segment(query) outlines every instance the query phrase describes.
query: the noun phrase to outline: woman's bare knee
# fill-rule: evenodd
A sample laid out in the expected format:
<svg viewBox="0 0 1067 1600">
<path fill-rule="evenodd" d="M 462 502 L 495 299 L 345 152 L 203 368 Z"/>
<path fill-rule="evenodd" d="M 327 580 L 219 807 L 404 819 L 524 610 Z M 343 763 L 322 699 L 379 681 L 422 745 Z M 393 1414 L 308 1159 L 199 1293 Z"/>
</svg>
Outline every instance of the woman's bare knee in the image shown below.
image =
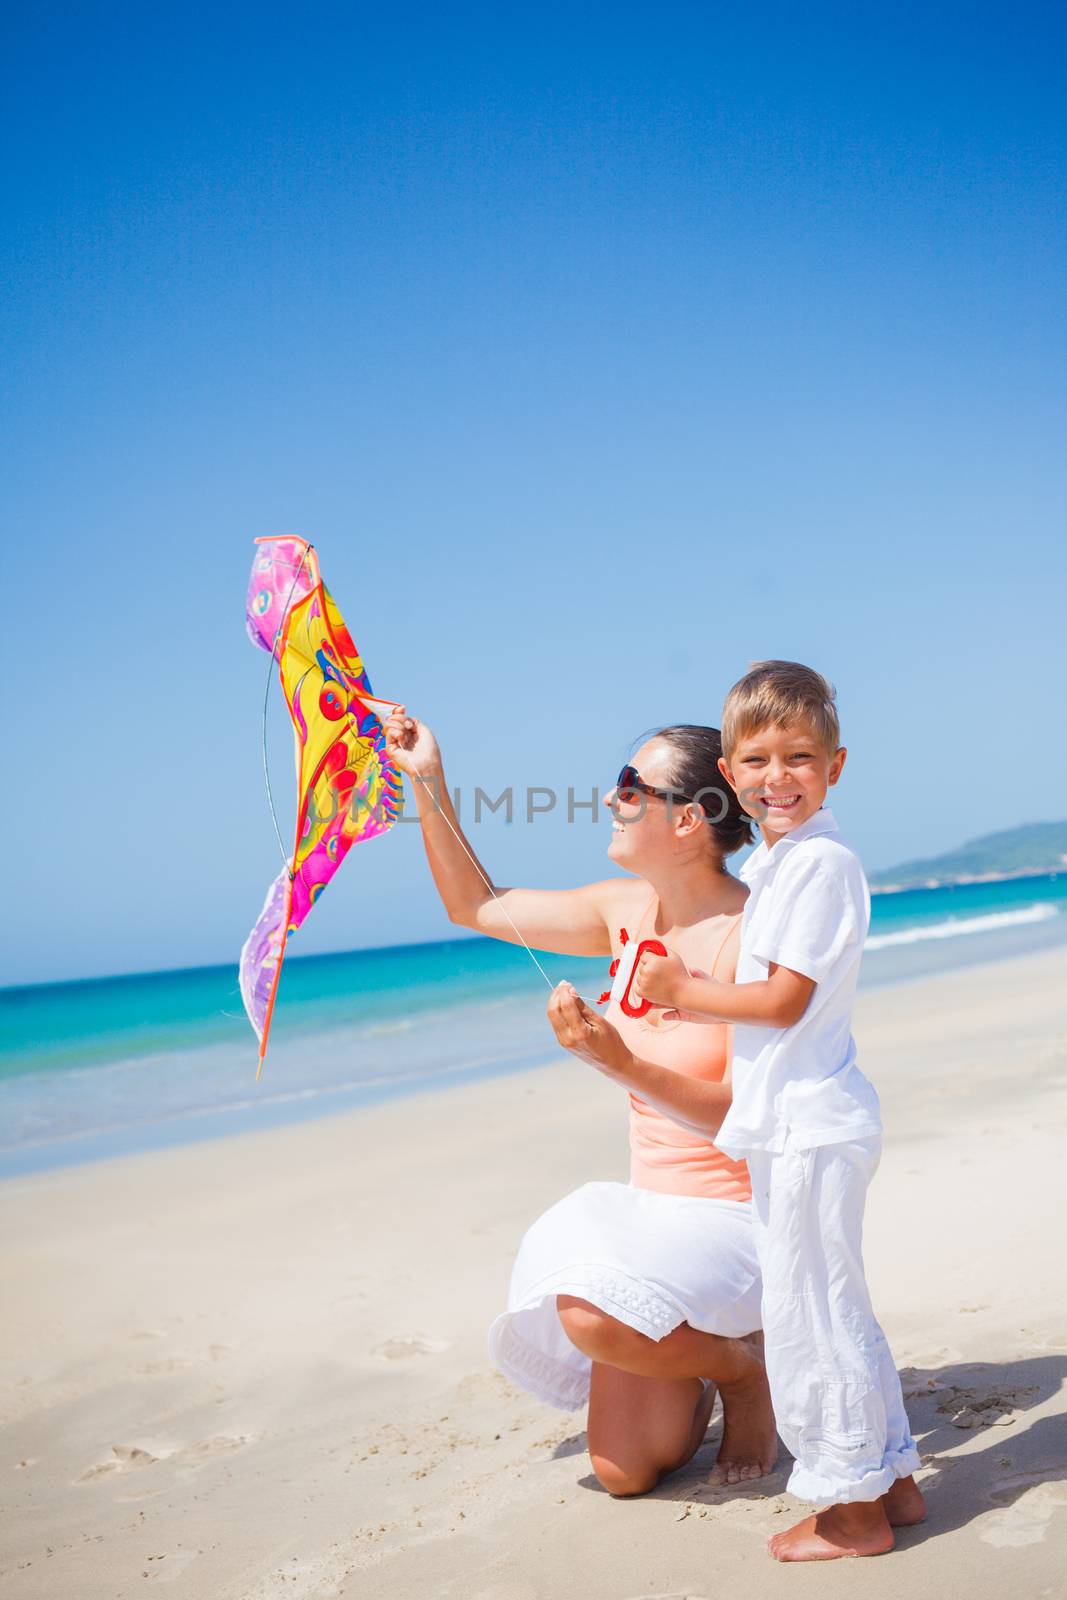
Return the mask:
<svg viewBox="0 0 1067 1600">
<path fill-rule="evenodd" d="M 595 1360 L 611 1363 L 612 1354 L 618 1352 L 621 1339 L 632 1332 L 593 1304 L 573 1296 L 560 1295 L 556 1297 L 557 1313 L 561 1324 L 570 1341 L 584 1354 Z"/>
<path fill-rule="evenodd" d="M 603 1488 L 614 1497 L 630 1497 L 642 1495 L 652 1490 L 659 1480 L 660 1472 L 652 1467 L 625 1467 L 603 1456 L 590 1452 L 590 1460 L 597 1478 Z"/>
</svg>

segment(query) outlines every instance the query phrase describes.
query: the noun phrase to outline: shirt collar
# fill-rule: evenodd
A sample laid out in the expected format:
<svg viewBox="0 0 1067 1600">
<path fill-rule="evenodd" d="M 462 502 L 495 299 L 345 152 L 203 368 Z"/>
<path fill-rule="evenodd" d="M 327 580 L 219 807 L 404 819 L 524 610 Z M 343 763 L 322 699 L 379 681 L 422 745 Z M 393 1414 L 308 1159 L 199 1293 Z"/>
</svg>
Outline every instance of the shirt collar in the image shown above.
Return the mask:
<svg viewBox="0 0 1067 1600">
<path fill-rule="evenodd" d="M 772 850 L 762 841 L 739 869 L 738 874 L 741 879 L 749 883 L 780 861 L 788 846 L 800 843 L 807 839 L 825 834 L 834 834 L 839 831 L 831 809 L 825 805 L 796 829 L 779 839 Z"/>
</svg>

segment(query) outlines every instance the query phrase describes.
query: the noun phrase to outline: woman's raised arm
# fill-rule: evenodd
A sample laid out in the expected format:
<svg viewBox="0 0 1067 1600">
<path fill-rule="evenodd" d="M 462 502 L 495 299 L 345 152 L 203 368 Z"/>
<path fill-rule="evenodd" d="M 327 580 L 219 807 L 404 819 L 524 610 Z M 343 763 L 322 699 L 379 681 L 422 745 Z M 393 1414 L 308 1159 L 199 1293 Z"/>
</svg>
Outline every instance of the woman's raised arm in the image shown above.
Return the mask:
<svg viewBox="0 0 1067 1600">
<path fill-rule="evenodd" d="M 571 955 L 597 956 L 611 953 L 610 927 L 632 895 L 633 885 L 624 879 L 609 879 L 568 890 L 543 890 L 496 886 L 461 830 L 446 784 L 439 748 L 431 730 L 399 705 L 384 723 L 388 753 L 398 767 L 412 780 L 429 867 L 450 921 L 491 937 Z"/>
</svg>

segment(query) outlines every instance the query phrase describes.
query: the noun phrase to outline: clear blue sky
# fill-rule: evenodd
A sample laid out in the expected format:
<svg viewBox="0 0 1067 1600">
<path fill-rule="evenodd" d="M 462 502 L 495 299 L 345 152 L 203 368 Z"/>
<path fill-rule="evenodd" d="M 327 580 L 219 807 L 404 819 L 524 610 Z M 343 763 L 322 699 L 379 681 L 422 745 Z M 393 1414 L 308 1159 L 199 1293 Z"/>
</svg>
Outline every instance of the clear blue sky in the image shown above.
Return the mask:
<svg viewBox="0 0 1067 1600">
<path fill-rule="evenodd" d="M 307 532 L 379 692 L 406 701 L 438 729 L 453 783 L 608 786 L 631 737 L 659 721 L 717 721 L 724 691 L 754 657 L 808 659 L 837 681 L 850 762 L 834 808 L 872 869 L 1019 822 L 1067 815 L 1063 729 L 1065 526 L 1065 26 L 1058 5 L 828 5 L 136 7 L 33 7 L 6 48 L 4 476 L 10 753 L 1 795 L 7 863 L 4 982 L 234 960 L 278 863 L 259 767 L 264 660 L 243 637 L 243 599 L 254 534 Z M 304 952 L 448 935 L 410 826 L 356 851 L 300 936 Z M 485 823 L 475 836 L 498 880 L 567 885 L 602 874 L 607 830 L 581 822 Z M 289 816 L 289 733 L 274 718 L 272 767 Z"/>
</svg>

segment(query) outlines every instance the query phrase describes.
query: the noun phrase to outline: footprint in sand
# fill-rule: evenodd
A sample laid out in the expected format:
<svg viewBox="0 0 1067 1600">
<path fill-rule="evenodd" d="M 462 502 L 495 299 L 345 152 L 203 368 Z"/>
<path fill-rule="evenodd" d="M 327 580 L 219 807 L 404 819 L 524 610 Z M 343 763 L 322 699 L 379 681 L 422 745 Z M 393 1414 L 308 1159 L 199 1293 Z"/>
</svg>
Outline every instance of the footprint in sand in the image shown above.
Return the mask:
<svg viewBox="0 0 1067 1600">
<path fill-rule="evenodd" d="M 945 1385 L 932 1377 L 928 1378 L 924 1381 L 918 1381 L 915 1377 L 907 1378 L 901 1373 L 902 1382 L 911 1385 L 903 1388 L 903 1398 L 908 1399 L 921 1399 L 945 1389 Z"/>
<path fill-rule="evenodd" d="M 177 1453 L 177 1458 L 183 1461 L 197 1461 L 239 1450 L 251 1441 L 248 1436 L 235 1436 L 219 1435 L 196 1443 L 184 1448 Z"/>
<path fill-rule="evenodd" d="M 86 1483 L 111 1475 L 156 1465 L 164 1461 L 181 1464 L 192 1464 L 240 1449 L 252 1441 L 249 1436 L 237 1436 L 219 1435 L 158 1455 L 140 1447 L 121 1445 L 112 1446 L 111 1457 L 93 1465 L 79 1476 L 77 1483 Z"/>
<path fill-rule="evenodd" d="M 952 1386 L 947 1396 L 937 1407 L 938 1413 L 949 1417 L 953 1426 L 962 1429 L 971 1429 L 992 1426 L 1008 1426 L 1019 1420 L 1029 1401 L 1041 1391 L 1035 1386 L 1006 1387 L 993 1391 Z"/>
<path fill-rule="evenodd" d="M 456 1391 L 466 1399 L 475 1398 L 481 1395 L 490 1395 L 495 1398 L 506 1399 L 516 1398 L 518 1393 L 499 1372 L 492 1371 L 469 1374 L 459 1381 Z"/>
<path fill-rule="evenodd" d="M 901 1364 L 899 1369 L 902 1380 L 908 1375 L 914 1376 L 917 1372 L 931 1372 L 952 1365 L 962 1363 L 964 1359 L 963 1353 L 955 1347 L 945 1345 L 940 1347 L 907 1352 L 899 1357 Z"/>
<path fill-rule="evenodd" d="M 153 1376 L 182 1372 L 190 1369 L 206 1360 L 215 1363 L 225 1360 L 233 1352 L 233 1347 L 220 1343 L 213 1343 L 208 1346 L 203 1354 L 180 1353 L 170 1357 L 163 1357 L 147 1363 L 140 1369 L 143 1374 Z"/>
<path fill-rule="evenodd" d="M 383 1360 L 400 1360 L 419 1355 L 442 1353 L 451 1347 L 448 1341 L 433 1340 L 420 1335 L 392 1337 L 373 1349 L 372 1353 Z"/>
<path fill-rule="evenodd" d="M 82 1483 L 91 1481 L 112 1473 L 152 1466 L 158 1463 L 159 1457 L 142 1448 L 115 1444 L 112 1448 L 112 1457 L 92 1466 L 80 1475 L 77 1482 Z"/>
<path fill-rule="evenodd" d="M 1033 1337 L 1027 1348 L 1041 1352 L 1059 1354 L 1067 1353 L 1067 1344 L 1060 1340 Z"/>
<path fill-rule="evenodd" d="M 1030 1485 L 1015 1502 L 986 1519 L 980 1534 L 982 1541 L 1000 1548 L 1019 1547 L 1041 1542 L 1046 1538 L 1053 1518 L 1059 1510 L 1067 1506 L 1067 1483 L 1050 1475 L 1057 1470 L 1051 1468 L 1048 1474 L 1032 1473 L 1005 1480 L 990 1497 L 994 1502 L 1007 1497 L 1024 1483 Z"/>
</svg>

